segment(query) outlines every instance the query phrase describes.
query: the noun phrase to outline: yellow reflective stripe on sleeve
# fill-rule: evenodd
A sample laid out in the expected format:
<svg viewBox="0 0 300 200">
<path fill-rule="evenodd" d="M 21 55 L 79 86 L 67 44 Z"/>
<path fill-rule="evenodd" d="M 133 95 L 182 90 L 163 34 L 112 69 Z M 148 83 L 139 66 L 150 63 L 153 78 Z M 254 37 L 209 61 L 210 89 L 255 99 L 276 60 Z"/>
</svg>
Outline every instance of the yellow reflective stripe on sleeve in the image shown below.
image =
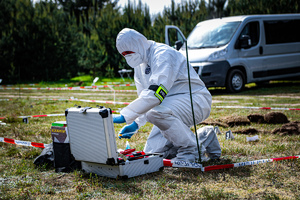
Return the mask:
<svg viewBox="0 0 300 200">
<path fill-rule="evenodd" d="M 159 94 L 155 93 L 155 95 L 162 103 L 163 100 L 161 96 Z"/>
<path fill-rule="evenodd" d="M 160 85 L 156 91 L 155 94 L 156 97 L 162 102 L 167 94 L 168 94 L 168 90 L 162 85 Z"/>
</svg>

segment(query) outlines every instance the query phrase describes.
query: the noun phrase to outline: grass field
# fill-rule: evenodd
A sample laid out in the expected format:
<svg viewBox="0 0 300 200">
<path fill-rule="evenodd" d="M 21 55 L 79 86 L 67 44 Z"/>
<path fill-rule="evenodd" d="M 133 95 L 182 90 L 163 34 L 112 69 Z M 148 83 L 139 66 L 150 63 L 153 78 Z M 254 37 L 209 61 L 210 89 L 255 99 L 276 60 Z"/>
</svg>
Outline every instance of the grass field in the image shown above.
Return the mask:
<svg viewBox="0 0 300 200">
<path fill-rule="evenodd" d="M 42 150 L 38 148 L 19 146 L 12 144 L 0 143 L 0 199 L 300 199 L 300 159 L 274 162 L 236 168 L 202 172 L 198 169 L 170 168 L 166 167 L 162 171 L 125 180 L 116 180 L 76 171 L 69 173 L 56 173 L 53 167 L 45 165 L 37 167 L 32 163 Z M 251 114 L 257 114 L 264 115 L 271 112 L 283 112 L 291 122 L 300 120 L 300 110 L 274 110 L 235 108 L 220 108 L 216 106 L 234 106 L 284 108 L 300 108 L 300 82 L 275 82 L 268 85 L 257 87 L 253 84 L 248 85 L 244 92 L 236 94 L 227 94 L 223 89 L 209 89 L 213 96 L 213 101 L 211 114 L 206 123 L 220 123 L 219 128 L 223 134 L 218 136 L 222 151 L 221 161 L 203 163 L 204 166 L 234 163 L 269 158 L 300 155 L 300 134 L 272 134 L 273 129 L 282 127 L 282 124 L 252 123 L 247 125 L 227 126 L 221 126 L 225 119 L 239 117 L 246 118 Z M 137 97 L 136 93 L 131 91 L 123 92 L 116 90 L 135 90 L 134 86 L 113 87 L 117 92 L 111 92 L 109 88 L 98 88 L 102 91 L 88 90 L 56 90 L 0 89 L 0 117 L 7 117 L 0 120 L 7 124 L 0 126 L 0 137 L 48 144 L 52 142 L 50 130 L 51 124 L 56 121 L 65 121 L 65 116 L 51 117 L 29 118 L 29 123 L 25 124 L 18 116 L 26 116 L 46 114 L 63 114 L 66 109 L 76 105 L 96 107 L 98 105 L 104 106 L 116 111 L 125 106 L 121 104 L 111 104 L 76 101 L 76 99 L 107 101 L 130 102 Z M 140 131 L 129 140 L 131 147 L 142 150 L 152 126 L 148 122 Z M 37 87 L 64 87 L 64 85 L 44 83 L 41 85 L 20 85 L 15 87 Z M 235 133 L 239 131 L 247 130 L 253 128 L 259 132 L 248 135 Z M 225 140 L 225 133 L 228 129 L 234 133 L 235 140 Z M 260 140 L 255 142 L 247 142 L 246 137 L 258 135 Z M 125 148 L 125 140 L 116 139 L 118 148 Z M 123 125 L 115 125 L 116 135 Z M 205 125 L 198 124 L 197 129 Z"/>
</svg>

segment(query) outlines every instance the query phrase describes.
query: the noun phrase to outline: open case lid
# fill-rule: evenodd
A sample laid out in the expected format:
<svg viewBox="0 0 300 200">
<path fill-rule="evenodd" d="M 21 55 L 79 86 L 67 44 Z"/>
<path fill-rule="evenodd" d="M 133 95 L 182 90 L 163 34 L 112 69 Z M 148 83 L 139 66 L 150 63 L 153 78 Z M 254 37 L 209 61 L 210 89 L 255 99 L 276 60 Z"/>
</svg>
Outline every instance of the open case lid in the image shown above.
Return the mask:
<svg viewBox="0 0 300 200">
<path fill-rule="evenodd" d="M 75 160 L 107 164 L 112 165 L 117 163 L 117 152 L 116 139 L 112 117 L 111 110 L 108 108 L 71 108 L 66 110 L 67 126 L 70 140 L 70 144 L 71 152 L 75 158 Z"/>
</svg>

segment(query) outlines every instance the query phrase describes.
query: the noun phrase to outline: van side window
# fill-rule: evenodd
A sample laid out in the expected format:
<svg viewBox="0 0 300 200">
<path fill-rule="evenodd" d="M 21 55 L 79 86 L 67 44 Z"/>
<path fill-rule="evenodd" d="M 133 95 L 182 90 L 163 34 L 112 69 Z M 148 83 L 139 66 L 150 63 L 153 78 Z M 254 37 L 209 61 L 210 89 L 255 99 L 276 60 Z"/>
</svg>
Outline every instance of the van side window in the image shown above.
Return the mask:
<svg viewBox="0 0 300 200">
<path fill-rule="evenodd" d="M 264 21 L 265 34 L 266 44 L 291 43 L 294 42 L 300 42 L 300 28 L 299 30 L 300 24 L 300 20 L 282 20 Z"/>
<path fill-rule="evenodd" d="M 260 22 L 257 21 L 253 22 L 249 22 L 244 28 L 241 33 L 235 46 L 235 48 L 250 48 L 257 45 L 259 41 L 260 34 L 259 23 Z M 244 44 L 246 39 L 247 39 L 247 44 Z"/>
</svg>

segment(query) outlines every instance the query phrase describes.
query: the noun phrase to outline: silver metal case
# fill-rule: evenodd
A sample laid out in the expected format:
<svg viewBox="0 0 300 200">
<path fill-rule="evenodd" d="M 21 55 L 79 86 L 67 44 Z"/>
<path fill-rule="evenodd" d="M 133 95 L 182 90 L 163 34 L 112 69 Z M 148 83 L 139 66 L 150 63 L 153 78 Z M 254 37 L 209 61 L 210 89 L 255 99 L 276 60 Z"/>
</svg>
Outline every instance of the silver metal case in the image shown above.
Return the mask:
<svg viewBox="0 0 300 200">
<path fill-rule="evenodd" d="M 71 152 L 77 161 L 81 161 L 82 167 L 83 170 L 88 173 L 93 173 L 112 178 L 128 178 L 154 172 L 158 171 L 163 169 L 163 159 L 162 155 L 149 155 L 142 157 L 144 158 L 118 163 L 118 157 L 117 148 L 111 110 L 108 108 L 71 108 L 66 110 L 65 114 L 67 121 L 67 125 L 69 136 Z"/>
<path fill-rule="evenodd" d="M 71 108 L 66 111 L 67 126 L 70 139 L 70 144 L 71 152 L 76 160 L 90 162 L 106 164 L 112 165 L 117 163 L 117 149 L 114 128 L 112 118 L 111 110 L 108 108 Z"/>
</svg>

